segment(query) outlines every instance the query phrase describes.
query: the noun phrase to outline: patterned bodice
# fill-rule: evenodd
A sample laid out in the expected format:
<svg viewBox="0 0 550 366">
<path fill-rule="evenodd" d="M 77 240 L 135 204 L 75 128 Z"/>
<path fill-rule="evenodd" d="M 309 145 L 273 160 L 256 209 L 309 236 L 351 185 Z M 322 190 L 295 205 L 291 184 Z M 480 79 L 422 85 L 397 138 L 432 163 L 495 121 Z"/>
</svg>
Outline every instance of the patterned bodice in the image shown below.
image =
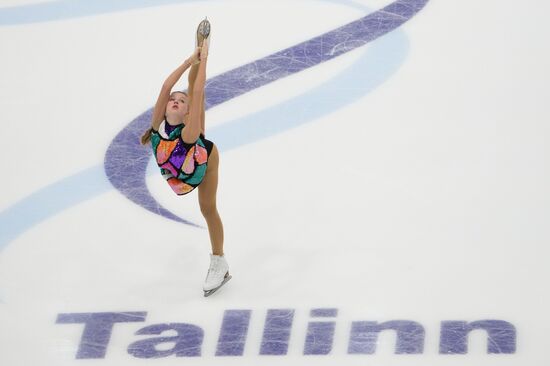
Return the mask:
<svg viewBox="0 0 550 366">
<path fill-rule="evenodd" d="M 162 121 L 158 131 L 153 131 L 151 138 L 152 147 L 158 165 L 161 169 L 163 176 L 168 171 L 172 176 L 184 181 L 197 173 L 203 173 L 206 168 L 207 156 L 207 151 L 203 139 L 205 135 L 201 135 L 194 144 L 190 144 L 183 141 L 181 137 L 181 132 L 185 125 L 170 126 L 166 121 Z"/>
</svg>

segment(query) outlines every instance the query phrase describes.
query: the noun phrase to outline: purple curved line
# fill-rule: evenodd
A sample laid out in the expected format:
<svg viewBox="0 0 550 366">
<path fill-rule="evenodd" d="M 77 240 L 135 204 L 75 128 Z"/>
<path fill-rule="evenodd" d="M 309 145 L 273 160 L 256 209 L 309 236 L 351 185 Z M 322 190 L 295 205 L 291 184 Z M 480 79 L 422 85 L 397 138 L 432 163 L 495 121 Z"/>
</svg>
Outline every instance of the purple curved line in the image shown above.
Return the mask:
<svg viewBox="0 0 550 366">
<path fill-rule="evenodd" d="M 348 24 L 314 38 L 224 73 L 206 81 L 206 91 L 205 110 L 274 81 L 339 56 L 363 45 L 395 29 L 410 19 L 425 6 L 428 0 L 398 0 L 379 10 Z M 152 154 L 150 148 L 141 146 L 138 138 L 150 124 L 152 109 L 149 109 L 131 122 L 114 138 L 106 152 L 104 163 L 106 175 L 115 188 L 132 201 L 150 211 L 172 220 L 196 226 L 200 226 L 177 216 L 160 205 L 150 193 L 145 183 L 146 170 L 148 162 Z"/>
</svg>

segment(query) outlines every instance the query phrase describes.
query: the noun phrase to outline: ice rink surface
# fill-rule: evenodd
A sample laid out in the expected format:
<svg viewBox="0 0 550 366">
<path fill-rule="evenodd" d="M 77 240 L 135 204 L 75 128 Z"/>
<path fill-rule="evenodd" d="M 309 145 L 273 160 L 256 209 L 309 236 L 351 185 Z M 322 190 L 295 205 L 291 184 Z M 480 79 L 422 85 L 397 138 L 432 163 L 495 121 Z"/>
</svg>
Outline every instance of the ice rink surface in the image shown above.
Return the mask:
<svg viewBox="0 0 550 366">
<path fill-rule="evenodd" d="M 18 1 L 0 0 L 0 101 L 3 132 L 0 163 L 3 174 L 0 202 L 0 366 L 129 365 L 296 365 L 451 366 L 549 365 L 550 249 L 549 109 L 550 51 L 548 46 L 550 2 L 542 1 L 409 0 L 147 1 Z M 217 204 L 224 228 L 224 248 L 233 279 L 210 298 L 203 297 L 202 286 L 209 262 L 210 240 L 196 191 L 178 198 L 160 175 L 149 148 L 137 144 L 164 79 L 193 52 L 195 27 L 206 15 L 213 26 L 207 73 L 206 137 L 219 146 L 220 158 Z M 175 89 L 187 89 L 187 72 Z"/>
</svg>

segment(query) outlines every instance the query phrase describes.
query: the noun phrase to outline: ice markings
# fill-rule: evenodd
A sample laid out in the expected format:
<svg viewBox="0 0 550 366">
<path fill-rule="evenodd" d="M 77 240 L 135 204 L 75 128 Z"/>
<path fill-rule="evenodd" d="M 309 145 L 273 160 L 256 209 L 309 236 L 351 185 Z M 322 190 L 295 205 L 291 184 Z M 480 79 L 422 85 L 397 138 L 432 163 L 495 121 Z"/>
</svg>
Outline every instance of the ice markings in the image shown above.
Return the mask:
<svg viewBox="0 0 550 366">
<path fill-rule="evenodd" d="M 289 340 L 294 316 L 294 309 L 270 309 L 267 314 L 265 322 L 262 342 L 260 352 L 261 355 L 286 355 L 288 351 Z"/>
<path fill-rule="evenodd" d="M 207 82 L 205 108 L 207 109 L 274 81 L 331 59 L 369 42 L 397 28 L 404 22 L 412 17 L 426 4 L 428 0 L 398 0 L 382 9 L 353 22 L 319 36 L 217 76 Z M 149 126 L 149 119 L 143 116 L 150 114 L 150 110 L 134 120 L 116 136 L 107 151 L 105 159 L 105 171 L 113 186 L 130 200 L 150 211 L 179 222 L 185 222 L 158 204 L 147 189 L 145 181 L 145 164 L 129 172 L 125 167 L 127 158 L 139 162 L 149 161 L 151 155 L 149 150 L 144 148 L 139 144 L 136 131 L 143 131 Z M 250 142 L 269 136 L 280 131 L 270 129 L 268 136 L 264 132 L 272 127 L 256 123 L 244 126 L 236 125 L 225 125 L 213 132 L 224 131 L 223 139 L 230 137 L 234 140 Z M 296 123 L 286 124 L 280 122 L 276 124 L 288 128 L 296 127 Z M 220 146 L 224 144 L 216 136 L 213 140 Z M 316 93 L 311 93 L 309 97 L 314 97 Z M 389 65 L 392 60 L 386 60 Z M 125 172 L 122 176 L 119 172 Z"/>
<path fill-rule="evenodd" d="M 147 325 L 134 333 L 139 336 L 148 335 L 158 336 L 137 340 L 128 346 L 128 353 L 137 358 L 194 357 L 202 356 L 202 347 L 205 336 L 202 327 L 188 323 L 162 323 Z M 389 320 L 384 322 L 372 321 L 352 321 L 348 341 L 348 355 L 375 355 L 380 332 L 393 331 L 397 336 L 393 354 L 404 355 L 423 355 L 426 333 L 423 324 L 410 320 Z M 480 320 L 471 322 L 456 320 L 441 321 L 439 336 L 439 353 L 443 358 L 447 355 L 463 355 L 468 353 L 468 334 L 474 330 L 484 330 L 487 334 L 487 354 L 513 354 L 516 350 L 516 330 L 514 325 L 504 320 Z M 126 328 L 123 323 L 145 322 L 146 312 L 104 312 L 100 313 L 76 313 L 58 314 L 57 324 L 84 324 L 76 359 L 97 359 L 106 357 L 115 324 L 119 324 L 116 331 L 123 333 Z M 331 354 L 336 327 L 349 329 L 348 321 L 337 321 L 338 309 L 329 308 L 325 309 L 311 309 L 310 318 L 322 318 L 307 322 L 307 333 L 304 339 L 293 339 L 294 344 L 303 342 L 303 356 L 325 356 Z M 292 335 L 295 309 L 268 309 L 265 322 L 259 356 L 282 356 L 287 355 Z M 248 332 L 252 310 L 225 310 L 219 334 L 215 357 L 242 356 L 249 339 Z M 437 337 L 437 330 L 427 333 Z M 306 326 L 303 322 L 299 322 L 298 327 Z M 338 334 L 346 336 L 342 331 Z M 169 332 L 170 336 L 162 335 Z"/>
</svg>

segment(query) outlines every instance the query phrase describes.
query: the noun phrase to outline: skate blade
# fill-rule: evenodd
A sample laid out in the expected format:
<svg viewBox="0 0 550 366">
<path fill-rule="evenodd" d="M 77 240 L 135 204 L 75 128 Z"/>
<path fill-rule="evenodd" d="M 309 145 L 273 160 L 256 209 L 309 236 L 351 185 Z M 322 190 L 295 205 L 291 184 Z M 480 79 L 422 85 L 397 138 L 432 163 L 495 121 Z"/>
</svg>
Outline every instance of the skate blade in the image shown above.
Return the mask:
<svg viewBox="0 0 550 366">
<path fill-rule="evenodd" d="M 202 290 L 204 291 L 204 297 L 207 297 L 211 295 L 215 292 L 231 279 L 232 277 L 230 274 L 228 277 L 224 278 L 223 282 L 217 287 L 213 289 L 206 291 Z"/>
</svg>

